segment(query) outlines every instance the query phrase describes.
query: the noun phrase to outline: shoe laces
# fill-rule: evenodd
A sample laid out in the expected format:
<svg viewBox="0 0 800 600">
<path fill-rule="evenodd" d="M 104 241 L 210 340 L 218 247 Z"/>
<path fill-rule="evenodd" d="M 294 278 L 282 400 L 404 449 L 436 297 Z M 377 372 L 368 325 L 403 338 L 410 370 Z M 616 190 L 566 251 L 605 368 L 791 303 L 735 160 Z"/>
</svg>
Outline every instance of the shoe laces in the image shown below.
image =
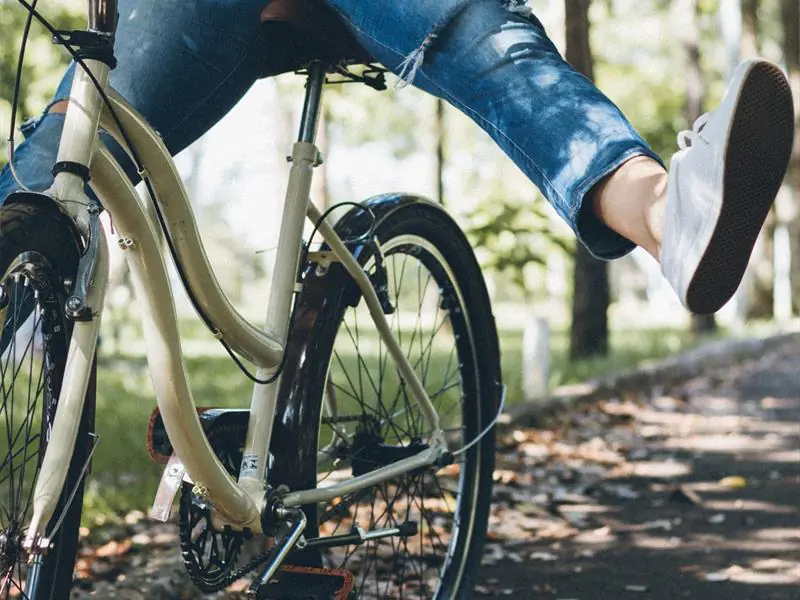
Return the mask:
<svg viewBox="0 0 800 600">
<path fill-rule="evenodd" d="M 709 113 L 704 113 L 695 120 L 691 130 L 683 130 L 678 133 L 677 139 L 679 148 L 682 150 L 689 148 L 694 144 L 696 139 L 703 139 L 700 135 L 706 124 L 709 118 Z"/>
</svg>

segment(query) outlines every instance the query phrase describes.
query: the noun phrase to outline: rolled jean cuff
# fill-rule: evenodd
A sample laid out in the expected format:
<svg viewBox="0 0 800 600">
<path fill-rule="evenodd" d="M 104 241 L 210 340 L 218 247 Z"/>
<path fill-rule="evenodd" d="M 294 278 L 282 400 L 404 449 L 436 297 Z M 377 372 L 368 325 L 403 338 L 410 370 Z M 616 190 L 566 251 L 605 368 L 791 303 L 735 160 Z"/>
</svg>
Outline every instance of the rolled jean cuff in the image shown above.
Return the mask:
<svg viewBox="0 0 800 600">
<path fill-rule="evenodd" d="M 570 220 L 577 237 L 594 257 L 603 260 L 611 260 L 623 257 L 636 248 L 636 244 L 616 232 L 600 221 L 593 209 L 590 193 L 595 185 L 614 172 L 624 163 L 637 156 L 648 156 L 664 166 L 662 159 L 648 147 L 634 142 L 633 146 L 615 156 L 605 167 L 592 170 L 591 177 L 587 178 L 576 186 L 574 193 L 578 201 L 576 205 L 577 209 Z"/>
</svg>

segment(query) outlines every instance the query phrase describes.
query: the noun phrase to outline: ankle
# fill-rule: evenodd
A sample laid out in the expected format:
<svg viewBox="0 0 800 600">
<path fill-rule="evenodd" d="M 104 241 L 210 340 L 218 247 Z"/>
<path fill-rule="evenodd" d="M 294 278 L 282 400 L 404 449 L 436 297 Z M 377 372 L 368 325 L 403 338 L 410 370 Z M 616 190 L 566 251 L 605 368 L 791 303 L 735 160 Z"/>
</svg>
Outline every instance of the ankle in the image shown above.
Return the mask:
<svg viewBox="0 0 800 600">
<path fill-rule="evenodd" d="M 659 261 L 663 234 L 665 215 L 667 200 L 667 182 L 668 178 L 665 172 L 663 176 L 659 177 L 654 181 L 653 190 L 655 194 L 649 201 L 645 202 L 643 209 L 643 220 L 645 224 L 647 233 L 650 239 L 645 249 Z"/>
<path fill-rule="evenodd" d="M 644 249 L 658 260 L 659 259 L 667 194 L 666 190 L 668 175 L 660 163 L 647 156 L 637 156 L 625 162 L 594 189 L 593 206 L 595 214 L 604 224 Z"/>
</svg>

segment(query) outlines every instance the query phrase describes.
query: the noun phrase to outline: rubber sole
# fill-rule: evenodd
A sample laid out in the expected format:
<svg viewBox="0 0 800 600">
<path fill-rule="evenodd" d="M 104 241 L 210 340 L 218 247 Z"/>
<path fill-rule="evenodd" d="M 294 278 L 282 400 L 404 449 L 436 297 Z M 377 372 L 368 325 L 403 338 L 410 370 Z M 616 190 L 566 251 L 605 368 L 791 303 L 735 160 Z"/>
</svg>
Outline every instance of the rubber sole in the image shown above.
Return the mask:
<svg viewBox="0 0 800 600">
<path fill-rule="evenodd" d="M 771 64 L 761 63 L 752 67 L 743 83 L 733 117 L 726 153 L 721 212 L 710 241 L 687 290 L 687 306 L 693 313 L 704 314 L 716 312 L 733 296 L 741 281 L 757 238 L 776 196 L 788 166 L 793 140 L 794 119 L 792 98 L 789 85 L 781 70 Z"/>
</svg>

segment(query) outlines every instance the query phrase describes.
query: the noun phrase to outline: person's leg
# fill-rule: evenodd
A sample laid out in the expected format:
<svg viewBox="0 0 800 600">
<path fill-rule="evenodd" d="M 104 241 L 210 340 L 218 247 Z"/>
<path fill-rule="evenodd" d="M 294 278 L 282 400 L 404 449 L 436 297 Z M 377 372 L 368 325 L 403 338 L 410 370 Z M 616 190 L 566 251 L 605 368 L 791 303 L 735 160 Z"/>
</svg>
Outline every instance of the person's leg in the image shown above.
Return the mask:
<svg viewBox="0 0 800 600">
<path fill-rule="evenodd" d="M 161 134 L 171 153 L 177 153 L 199 137 L 225 115 L 259 77 L 280 72 L 286 68 L 271 58 L 284 56 L 282 52 L 274 52 L 261 30 L 260 15 L 266 0 L 195 0 L 188 2 L 173 0 L 119 0 L 120 17 L 115 50 L 120 65 L 110 73 L 111 85 L 127 99 Z M 75 64 L 66 73 L 54 96 L 53 106 L 41 117 L 29 121 L 22 126 L 26 140 L 16 149 L 14 165 L 22 183 L 37 192 L 46 189 L 52 182 L 50 171 L 54 163 L 63 123 L 64 98 L 68 98 Z M 17 186 L 7 166 L 0 174 L 0 201 Z M 112 149 L 132 179 L 136 180 L 136 174 L 125 154 L 112 142 Z"/>
<path fill-rule="evenodd" d="M 420 68 L 416 71 L 413 84 L 454 104 L 486 131 L 542 192 L 594 255 L 604 258 L 617 258 L 631 251 L 640 240 L 630 240 L 603 224 L 591 210 L 582 210 L 584 199 L 597 184 L 634 157 L 647 157 L 665 173 L 659 159 L 635 131 L 618 108 L 587 79 L 565 62 L 539 22 L 506 10 L 503 0 L 448 0 L 439 4 L 419 1 L 362 3 L 355 0 L 326 0 L 344 16 L 367 49 L 388 68 L 397 73 L 402 70 L 401 64 L 444 17 L 453 17 L 426 51 Z"/>
<path fill-rule="evenodd" d="M 659 261 L 660 256 L 665 208 L 666 208 L 668 175 L 663 166 L 649 157 L 637 156 L 623 164 L 606 178 L 598 183 L 591 191 L 590 196 L 593 213 L 601 222 L 642 248 Z"/>
<path fill-rule="evenodd" d="M 608 259 L 624 255 L 638 244 L 662 262 L 662 270 L 683 303 L 693 312 L 713 312 L 723 305 L 737 289 L 759 232 L 787 167 L 793 133 L 792 99 L 785 78 L 775 66 L 763 61 L 743 65 L 738 71 L 719 109 L 687 135 L 681 135 L 681 150 L 672 159 L 669 174 L 617 107 L 586 79 L 565 63 L 537 20 L 509 9 L 507 0 L 447 0 L 434 6 L 422 1 L 361 3 L 356 0 L 325 0 L 337 9 L 375 57 L 397 73 L 408 74 L 407 66 L 413 61 L 414 84 L 451 102 L 484 128 L 539 188 L 594 255 Z M 446 27 L 436 30 L 444 16 L 448 19 Z"/>
</svg>

